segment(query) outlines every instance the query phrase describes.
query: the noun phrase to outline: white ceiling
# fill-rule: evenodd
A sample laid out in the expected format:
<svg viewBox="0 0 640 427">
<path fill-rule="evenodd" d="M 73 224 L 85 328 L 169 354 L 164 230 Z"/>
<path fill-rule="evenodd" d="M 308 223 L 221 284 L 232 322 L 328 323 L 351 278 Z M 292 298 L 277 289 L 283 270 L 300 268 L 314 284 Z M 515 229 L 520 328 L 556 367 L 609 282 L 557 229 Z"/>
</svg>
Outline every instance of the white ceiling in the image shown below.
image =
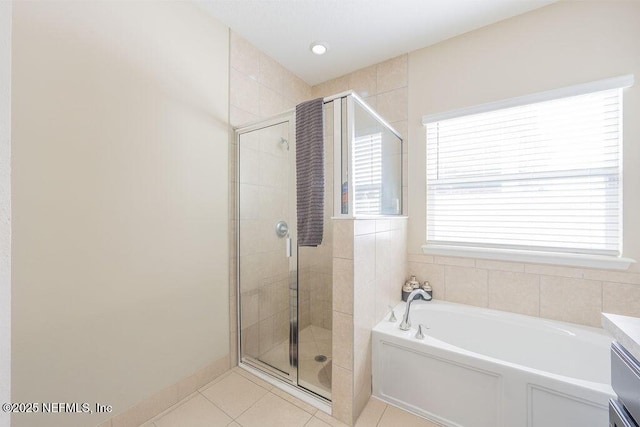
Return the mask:
<svg viewBox="0 0 640 427">
<path fill-rule="evenodd" d="M 413 50 L 430 45 L 492 23 L 553 3 L 558 0 L 199 0 L 202 6 L 230 28 L 310 84 L 314 85 Z M 329 50 L 324 56 L 316 56 L 310 52 L 309 47 L 313 41 L 327 42 Z"/>
</svg>

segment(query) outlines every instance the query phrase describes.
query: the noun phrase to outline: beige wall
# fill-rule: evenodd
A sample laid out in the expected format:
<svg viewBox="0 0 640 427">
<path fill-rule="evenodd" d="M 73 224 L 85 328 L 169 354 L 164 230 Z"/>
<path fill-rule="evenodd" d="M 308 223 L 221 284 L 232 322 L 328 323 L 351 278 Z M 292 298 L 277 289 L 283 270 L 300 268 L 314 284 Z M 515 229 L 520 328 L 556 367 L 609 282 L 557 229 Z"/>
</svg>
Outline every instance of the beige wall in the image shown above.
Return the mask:
<svg viewBox="0 0 640 427">
<path fill-rule="evenodd" d="M 470 258 L 435 257 L 422 255 L 420 247 L 425 241 L 425 139 L 421 116 L 542 91 L 627 74 L 640 75 L 640 2 L 560 2 L 411 53 L 409 57 L 409 137 L 411 141 L 409 165 L 409 272 L 432 282 L 436 298 L 596 326 L 600 324 L 600 311 L 640 316 L 640 268 L 637 264 L 625 272 L 488 261 Z M 624 256 L 640 259 L 640 223 L 637 218 L 640 207 L 640 170 L 637 165 L 640 154 L 640 89 L 637 83 L 624 96 Z"/>
<path fill-rule="evenodd" d="M 13 401 L 34 402 L 100 402 L 112 405 L 115 414 L 228 355 L 228 116 L 228 29 L 189 4 L 177 2 L 60 2 L 16 2 L 13 6 L 13 282 Z M 112 415 L 55 415 L 14 417 L 13 425 L 83 426 L 95 424 Z M 164 395 L 177 400 L 176 388 L 168 388 Z"/>
<path fill-rule="evenodd" d="M 11 176 L 10 154 L 11 150 L 11 131 L 10 127 L 11 117 L 11 24 L 12 2 L 0 2 L 0 379 L 0 402 L 10 402 L 11 372 L 11 232 Z M 0 412 L 0 426 L 9 426 L 10 418 L 8 413 Z"/>
</svg>

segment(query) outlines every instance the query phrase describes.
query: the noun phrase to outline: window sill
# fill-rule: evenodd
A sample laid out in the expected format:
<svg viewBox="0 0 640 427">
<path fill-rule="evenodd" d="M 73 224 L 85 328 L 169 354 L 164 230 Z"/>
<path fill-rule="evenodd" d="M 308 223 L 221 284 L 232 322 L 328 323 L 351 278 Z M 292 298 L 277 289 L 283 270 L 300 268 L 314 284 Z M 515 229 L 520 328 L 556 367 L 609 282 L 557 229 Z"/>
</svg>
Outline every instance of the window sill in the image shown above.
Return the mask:
<svg viewBox="0 0 640 427">
<path fill-rule="evenodd" d="M 598 255 L 594 255 L 563 253 L 543 252 L 520 250 L 488 248 L 475 248 L 460 246 L 454 246 L 430 244 L 426 244 L 421 247 L 424 254 L 434 255 L 477 258 L 515 262 L 526 262 L 542 264 L 547 264 L 615 270 L 627 270 L 631 264 L 636 263 L 634 259 L 629 258 Z"/>
</svg>

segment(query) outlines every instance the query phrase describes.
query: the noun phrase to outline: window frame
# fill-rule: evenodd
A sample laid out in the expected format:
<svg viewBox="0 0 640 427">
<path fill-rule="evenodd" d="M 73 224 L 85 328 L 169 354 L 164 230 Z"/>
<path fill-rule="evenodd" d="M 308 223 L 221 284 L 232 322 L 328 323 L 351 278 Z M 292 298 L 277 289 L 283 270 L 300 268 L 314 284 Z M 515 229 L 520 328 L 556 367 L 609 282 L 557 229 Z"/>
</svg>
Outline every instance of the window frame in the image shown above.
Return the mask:
<svg viewBox="0 0 640 427">
<path fill-rule="evenodd" d="M 528 250 L 430 243 L 428 240 L 422 247 L 423 253 L 433 255 L 468 257 L 507 261 L 526 262 L 621 270 L 627 269 L 635 260 L 621 256 L 585 254 L 536 250 Z M 532 94 L 440 113 L 432 114 L 423 116 L 422 121 L 423 126 L 433 122 L 502 109 L 536 103 L 612 89 L 623 89 L 632 86 L 634 82 L 634 75 L 625 75 L 612 78 Z M 623 153 L 620 152 L 620 169 L 622 170 Z M 426 212 L 424 219 L 426 224 L 428 208 L 425 204 Z"/>
</svg>

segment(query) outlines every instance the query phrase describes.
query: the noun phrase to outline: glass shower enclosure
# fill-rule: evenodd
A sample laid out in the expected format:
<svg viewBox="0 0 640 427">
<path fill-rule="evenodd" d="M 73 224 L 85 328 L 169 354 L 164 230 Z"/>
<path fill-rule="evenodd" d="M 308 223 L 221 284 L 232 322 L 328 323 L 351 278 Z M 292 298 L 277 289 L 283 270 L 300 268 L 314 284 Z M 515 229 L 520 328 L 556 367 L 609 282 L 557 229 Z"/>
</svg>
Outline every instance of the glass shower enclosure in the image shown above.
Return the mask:
<svg viewBox="0 0 640 427">
<path fill-rule="evenodd" d="M 236 159 L 237 203 L 236 207 L 238 300 L 239 362 L 273 376 L 325 401 L 331 401 L 332 363 L 333 239 L 332 218 L 366 215 L 402 215 L 402 139 L 396 131 L 351 91 L 325 98 L 324 111 L 325 133 L 324 141 L 325 169 L 324 231 L 322 244 L 316 247 L 298 247 L 296 237 L 296 214 L 295 113 L 291 111 L 278 116 L 236 129 Z"/>
</svg>

